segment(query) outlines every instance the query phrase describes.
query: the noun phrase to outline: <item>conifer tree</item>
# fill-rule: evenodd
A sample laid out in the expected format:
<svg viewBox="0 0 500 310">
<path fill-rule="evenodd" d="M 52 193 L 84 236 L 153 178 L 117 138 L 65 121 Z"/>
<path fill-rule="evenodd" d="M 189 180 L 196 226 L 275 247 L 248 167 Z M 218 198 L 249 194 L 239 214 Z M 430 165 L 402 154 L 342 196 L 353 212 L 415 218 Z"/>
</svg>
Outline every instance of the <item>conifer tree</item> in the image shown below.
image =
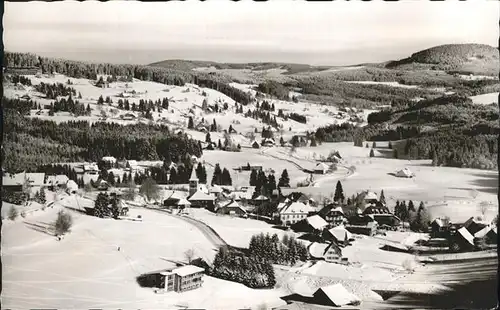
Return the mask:
<svg viewBox="0 0 500 310">
<path fill-rule="evenodd" d="M 386 205 L 385 195 L 383 190 L 381 190 L 379 201 L 384 205 Z"/>
<path fill-rule="evenodd" d="M 285 169 L 284 169 L 279 180 L 278 185 L 280 187 L 290 187 L 290 181 L 287 170 Z"/>
<path fill-rule="evenodd" d="M 215 166 L 213 175 L 211 183 L 211 185 L 222 185 L 221 179 L 222 177 L 222 171 L 219 164 L 217 163 Z"/>
<path fill-rule="evenodd" d="M 224 168 L 221 175 L 221 181 L 222 185 L 232 185 L 232 180 L 229 171 L 225 168 Z"/>
<path fill-rule="evenodd" d="M 249 182 L 250 186 L 257 186 L 257 180 L 258 182 L 257 177 L 258 177 L 257 172 L 255 169 L 252 169 L 250 176 L 250 180 Z"/>
<path fill-rule="evenodd" d="M 336 185 L 336 187 L 334 197 L 334 201 L 337 202 L 343 202 L 345 198 L 341 182 L 339 180 Z"/>
<path fill-rule="evenodd" d="M 208 131 L 205 138 L 205 142 L 207 143 L 211 143 L 211 137 L 209 132 Z"/>
<path fill-rule="evenodd" d="M 190 115 L 188 122 L 188 129 L 194 129 L 194 122 L 192 117 Z"/>
</svg>

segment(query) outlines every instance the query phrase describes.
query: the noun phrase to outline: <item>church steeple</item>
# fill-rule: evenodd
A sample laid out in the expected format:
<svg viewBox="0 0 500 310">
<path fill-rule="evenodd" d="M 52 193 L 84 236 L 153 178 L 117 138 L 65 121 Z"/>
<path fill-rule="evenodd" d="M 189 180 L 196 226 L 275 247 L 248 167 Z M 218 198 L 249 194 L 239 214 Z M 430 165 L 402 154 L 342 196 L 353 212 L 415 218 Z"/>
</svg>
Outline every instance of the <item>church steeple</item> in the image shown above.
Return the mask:
<svg viewBox="0 0 500 310">
<path fill-rule="evenodd" d="M 194 167 L 193 167 L 190 179 L 189 180 L 189 196 L 192 196 L 198 189 L 198 184 L 199 180 L 196 174 L 196 171 Z"/>
</svg>

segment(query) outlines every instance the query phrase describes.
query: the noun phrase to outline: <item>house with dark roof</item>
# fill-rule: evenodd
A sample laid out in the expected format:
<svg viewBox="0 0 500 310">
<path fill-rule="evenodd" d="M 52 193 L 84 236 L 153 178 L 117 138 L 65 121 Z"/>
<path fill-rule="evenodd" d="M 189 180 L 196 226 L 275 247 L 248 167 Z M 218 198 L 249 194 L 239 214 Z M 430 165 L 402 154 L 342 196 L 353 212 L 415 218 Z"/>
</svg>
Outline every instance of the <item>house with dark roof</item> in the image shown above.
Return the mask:
<svg viewBox="0 0 500 310">
<path fill-rule="evenodd" d="M 236 201 L 232 200 L 217 208 L 216 211 L 217 214 L 227 215 L 245 217 L 247 216 L 247 213 L 245 209 Z"/>
<path fill-rule="evenodd" d="M 338 204 L 333 203 L 325 206 L 317 213 L 323 218 L 332 226 L 337 226 L 343 224 L 346 220 L 342 207 Z"/>
<path fill-rule="evenodd" d="M 362 302 L 358 297 L 346 290 L 342 284 L 339 283 L 319 288 L 313 295 L 316 303 L 322 305 L 339 307 L 349 305 L 358 305 Z"/>
</svg>

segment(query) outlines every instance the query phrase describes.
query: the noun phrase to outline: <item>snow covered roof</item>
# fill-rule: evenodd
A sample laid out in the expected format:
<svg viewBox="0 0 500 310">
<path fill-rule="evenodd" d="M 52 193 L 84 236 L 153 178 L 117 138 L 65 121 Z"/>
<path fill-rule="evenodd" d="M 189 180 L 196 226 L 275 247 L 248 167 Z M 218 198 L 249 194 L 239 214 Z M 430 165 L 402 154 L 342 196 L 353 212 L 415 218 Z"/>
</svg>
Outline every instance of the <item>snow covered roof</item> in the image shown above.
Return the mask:
<svg viewBox="0 0 500 310">
<path fill-rule="evenodd" d="M 334 250 L 337 254 L 342 255 L 342 252 L 340 248 L 335 242 L 331 242 L 324 250 L 323 255 L 328 254 L 326 253 L 330 250 Z"/>
<path fill-rule="evenodd" d="M 315 170 L 328 170 L 329 166 L 322 162 L 318 163 L 317 163 L 315 167 Z"/>
<path fill-rule="evenodd" d="M 215 199 L 215 197 L 211 195 L 201 192 L 203 191 L 197 190 L 192 196 L 187 199 L 190 201 L 214 201 Z"/>
<path fill-rule="evenodd" d="M 402 169 L 396 172 L 396 176 L 398 176 L 409 177 L 413 175 L 413 174 L 409 168 L 405 168 L 403 169 Z"/>
<path fill-rule="evenodd" d="M 206 271 L 204 269 L 193 265 L 186 265 L 172 270 L 172 272 L 182 277 L 197 273 Z"/>
<path fill-rule="evenodd" d="M 331 235 L 338 241 L 343 241 L 347 239 L 348 240 L 352 238 L 352 234 L 348 231 L 342 226 L 337 226 L 328 230 Z"/>
<path fill-rule="evenodd" d="M 343 285 L 339 283 L 319 288 L 314 294 L 315 295 L 320 292 L 321 292 L 336 306 L 341 306 L 359 302 L 361 302 L 359 298 L 345 289 Z"/>
<path fill-rule="evenodd" d="M 47 180 L 46 184 L 55 185 L 62 185 L 67 183 L 69 179 L 66 175 L 56 175 L 54 176 L 47 176 Z"/>
<path fill-rule="evenodd" d="M 90 163 L 92 164 L 84 164 L 84 171 L 98 171 L 98 168 L 96 164 Z"/>
<path fill-rule="evenodd" d="M 254 200 L 261 201 L 269 200 L 269 198 L 263 195 L 259 195 L 259 196 L 254 199 Z"/>
<path fill-rule="evenodd" d="M 216 185 L 212 185 L 209 191 L 211 193 L 220 193 L 222 192 L 222 188 L 219 186 L 215 184 Z"/>
<path fill-rule="evenodd" d="M 45 173 L 27 173 L 24 172 L 13 175 L 4 175 L 2 179 L 2 186 L 14 186 L 23 185 L 25 181 L 25 179 L 27 179 L 30 185 L 33 186 L 40 186 L 44 185 L 44 183 Z"/>
<path fill-rule="evenodd" d="M 104 156 L 103 158 L 102 156 L 102 161 L 108 162 L 112 162 L 112 163 L 116 162 L 116 158 L 112 156 Z"/>
<path fill-rule="evenodd" d="M 329 224 L 323 219 L 323 218 L 318 215 L 312 215 L 314 216 L 307 217 L 306 220 L 314 229 L 320 230 Z"/>
<path fill-rule="evenodd" d="M 128 160 L 127 162 L 128 166 L 132 168 L 133 167 L 138 167 L 138 162 L 135 160 Z"/>
<path fill-rule="evenodd" d="M 188 206 L 192 204 L 186 199 L 185 198 L 181 198 L 177 203 L 177 205 L 184 206 Z"/>
<path fill-rule="evenodd" d="M 281 210 L 283 211 L 279 212 L 285 214 L 292 213 L 308 213 L 314 211 L 315 211 L 315 209 L 301 202 L 293 202 L 286 207 Z"/>
<path fill-rule="evenodd" d="M 70 190 L 78 190 L 78 186 L 76 182 L 72 180 L 69 180 L 66 184 L 66 188 Z"/>
<path fill-rule="evenodd" d="M 325 252 L 329 245 L 324 243 L 320 243 L 314 242 L 309 246 L 309 253 L 312 257 L 317 258 L 321 258 L 323 257 Z"/>
<path fill-rule="evenodd" d="M 458 231 L 464 238 L 466 240 L 472 245 L 474 245 L 474 238 L 470 233 L 465 227 L 463 227 L 458 230 Z"/>
<path fill-rule="evenodd" d="M 369 191 L 367 191 L 364 198 L 366 200 L 378 200 L 377 194 L 373 192 Z"/>
</svg>

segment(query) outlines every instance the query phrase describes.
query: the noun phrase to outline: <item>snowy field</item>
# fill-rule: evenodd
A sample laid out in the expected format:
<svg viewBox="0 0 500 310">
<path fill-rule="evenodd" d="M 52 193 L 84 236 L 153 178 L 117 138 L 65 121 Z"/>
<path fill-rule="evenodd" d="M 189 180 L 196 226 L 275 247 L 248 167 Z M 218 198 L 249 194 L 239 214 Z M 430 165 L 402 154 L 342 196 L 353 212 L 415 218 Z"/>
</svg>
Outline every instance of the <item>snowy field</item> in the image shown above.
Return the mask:
<svg viewBox="0 0 500 310">
<path fill-rule="evenodd" d="M 420 86 L 414 85 L 409 85 L 401 84 L 398 82 L 385 82 L 365 81 L 347 81 L 347 83 L 361 84 L 364 85 L 382 85 L 386 86 L 397 87 L 413 89 L 417 88 Z"/>
<path fill-rule="evenodd" d="M 262 233 L 277 234 L 280 239 L 286 234 L 297 237 L 297 235 L 291 231 L 287 232 L 279 229 L 274 228 L 266 222 L 252 219 L 244 219 L 242 218 L 215 214 L 203 209 L 190 208 L 190 217 L 197 219 L 205 223 L 211 227 L 230 245 L 243 248 L 248 248 L 252 236 L 258 234 Z"/>
<path fill-rule="evenodd" d="M 474 96 L 470 97 L 474 104 L 488 105 L 491 104 L 498 104 L 499 93 L 497 92 L 493 93 L 491 93 Z"/>
<path fill-rule="evenodd" d="M 194 249 L 196 255 L 210 260 L 215 253 L 214 249 L 200 231 L 177 218 L 142 209 L 131 209 L 131 217 L 142 214 L 142 221 L 100 219 L 72 212 L 75 223 L 70 233 L 61 242 L 47 232 L 47 228 L 55 220 L 58 206 L 38 213 L 15 222 L 9 222 L 2 227 L 2 272 L 3 276 L 2 307 L 16 309 L 41 308 L 77 308 L 81 309 L 98 308 L 122 308 L 175 309 L 185 307 L 215 309 L 232 309 L 248 307 L 255 308 L 262 304 L 278 306 L 283 303 L 278 297 L 284 294 L 275 290 L 254 290 L 237 283 L 206 277 L 202 288 L 181 294 L 175 293 L 155 294 L 150 288 L 141 288 L 136 281 L 136 277 L 142 273 L 155 271 L 174 266 L 168 260 L 185 260 L 183 253 L 190 248 Z M 63 201 L 62 205 L 74 206 L 73 197 Z"/>
</svg>

